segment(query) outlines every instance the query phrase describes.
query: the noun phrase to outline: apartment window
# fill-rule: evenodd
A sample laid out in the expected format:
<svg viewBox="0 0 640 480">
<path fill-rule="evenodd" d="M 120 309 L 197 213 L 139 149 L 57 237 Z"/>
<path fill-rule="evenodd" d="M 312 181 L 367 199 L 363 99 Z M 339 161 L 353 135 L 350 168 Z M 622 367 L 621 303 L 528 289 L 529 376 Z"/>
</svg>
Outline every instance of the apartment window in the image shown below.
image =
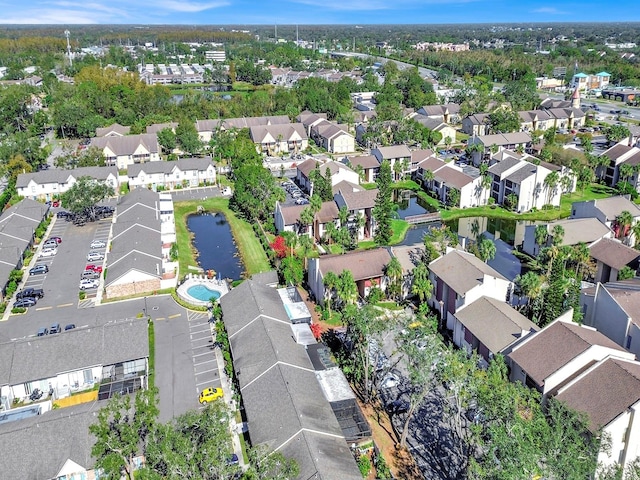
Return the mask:
<svg viewBox="0 0 640 480">
<path fill-rule="evenodd" d="M 632 338 L 632 336 L 628 335 L 626 341 L 625 348 L 628 349 L 629 349 L 631 344 Z"/>
</svg>

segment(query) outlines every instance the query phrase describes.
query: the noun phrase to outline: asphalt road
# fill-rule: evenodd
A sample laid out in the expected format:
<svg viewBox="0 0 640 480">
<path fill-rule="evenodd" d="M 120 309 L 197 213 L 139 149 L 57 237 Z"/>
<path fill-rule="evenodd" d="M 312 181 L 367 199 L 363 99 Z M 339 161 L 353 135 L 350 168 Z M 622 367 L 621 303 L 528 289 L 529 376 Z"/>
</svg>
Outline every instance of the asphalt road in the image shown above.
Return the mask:
<svg viewBox="0 0 640 480">
<path fill-rule="evenodd" d="M 55 218 L 49 235 L 63 238 L 56 256 L 36 260 L 49 266 L 49 273 L 42 275 L 26 276 L 25 287 L 43 288 L 46 296 L 24 314 L 9 316 L 7 320 L 0 322 L 0 343 L 34 336 L 39 329 L 59 322 L 63 329 L 66 324 L 75 324 L 77 328 L 96 327 L 118 320 L 140 316 L 146 312 L 155 323 L 155 379 L 160 392 L 160 420 L 166 421 L 191 409 L 199 408 L 198 393 L 208 386 L 219 387 L 220 383 L 208 313 L 188 311 L 176 303 L 170 295 L 151 296 L 95 305 L 92 295 L 96 292 L 88 291 L 88 299 L 80 301 L 78 295 L 79 278 L 87 263 L 86 258 L 91 241 L 95 239 L 108 240 L 112 219 L 86 223 L 82 228 L 62 219 Z"/>
</svg>

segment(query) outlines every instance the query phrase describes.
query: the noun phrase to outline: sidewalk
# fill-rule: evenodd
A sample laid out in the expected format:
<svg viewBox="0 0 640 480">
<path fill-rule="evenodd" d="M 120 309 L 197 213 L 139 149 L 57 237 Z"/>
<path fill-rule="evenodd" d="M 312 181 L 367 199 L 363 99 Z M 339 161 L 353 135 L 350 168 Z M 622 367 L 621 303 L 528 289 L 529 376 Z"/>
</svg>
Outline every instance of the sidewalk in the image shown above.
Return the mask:
<svg viewBox="0 0 640 480">
<path fill-rule="evenodd" d="M 245 462 L 241 445 L 241 441 L 239 437 L 242 433 L 243 428 L 242 424 L 238 424 L 236 420 L 236 414 L 238 407 L 233 397 L 233 390 L 230 381 L 225 372 L 224 365 L 224 360 L 221 348 L 218 347 L 214 349 L 217 362 L 221 384 L 224 395 L 224 400 L 229 408 L 231 414 L 229 427 L 232 434 L 232 440 L 234 451 L 238 458 L 239 464 L 244 472 L 248 466 Z M 211 324 L 212 335 L 215 343 L 215 327 Z"/>
<path fill-rule="evenodd" d="M 37 263 L 38 255 L 42 248 L 42 241 L 35 247 L 37 247 L 34 254 L 31 259 L 29 265 L 23 265 L 22 269 L 24 273 L 21 281 L 16 290 L 16 293 L 23 289 L 29 277 L 28 273 L 29 269 L 33 267 Z M 12 305 L 15 298 L 15 292 L 12 298 L 11 298 L 5 311 L 0 319 L 0 321 L 7 321 L 11 315 L 11 309 L 9 305 Z M 55 213 L 45 233 L 42 238 L 43 240 L 49 237 L 51 231 L 57 220 Z"/>
</svg>

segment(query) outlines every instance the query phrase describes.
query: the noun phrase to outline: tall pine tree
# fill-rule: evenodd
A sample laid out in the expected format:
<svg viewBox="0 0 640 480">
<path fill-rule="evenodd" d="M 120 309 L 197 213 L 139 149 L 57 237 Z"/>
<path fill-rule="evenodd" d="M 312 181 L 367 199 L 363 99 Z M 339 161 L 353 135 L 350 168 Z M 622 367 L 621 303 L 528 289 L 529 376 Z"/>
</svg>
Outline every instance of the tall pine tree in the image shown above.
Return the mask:
<svg viewBox="0 0 640 480">
<path fill-rule="evenodd" d="M 373 211 L 373 216 L 376 222 L 376 226 L 374 234 L 374 239 L 377 245 L 389 245 L 392 235 L 392 231 L 391 222 L 393 213 L 392 192 L 392 177 L 391 168 L 389 162 L 385 160 L 381 164 L 378 176 L 376 180 L 378 190 Z"/>
</svg>

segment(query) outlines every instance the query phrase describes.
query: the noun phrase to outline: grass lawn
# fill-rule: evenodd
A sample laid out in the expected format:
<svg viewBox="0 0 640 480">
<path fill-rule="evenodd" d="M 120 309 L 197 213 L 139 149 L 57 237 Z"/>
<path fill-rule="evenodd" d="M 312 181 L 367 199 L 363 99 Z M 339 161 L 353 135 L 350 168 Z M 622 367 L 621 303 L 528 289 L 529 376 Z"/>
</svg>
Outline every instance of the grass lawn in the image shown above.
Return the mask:
<svg viewBox="0 0 640 480">
<path fill-rule="evenodd" d="M 410 227 L 410 226 L 406 221 L 399 219 L 393 219 L 391 225 L 393 233 L 391 238 L 390 245 L 394 245 L 399 243 L 405 238 L 406 234 Z M 374 248 L 378 245 L 372 240 L 368 240 L 359 242 L 358 249 L 367 249 Z"/>
<path fill-rule="evenodd" d="M 229 208 L 228 199 L 216 197 L 203 200 L 179 202 L 174 203 L 176 226 L 176 232 L 178 247 L 179 267 L 181 275 L 188 273 L 188 266 L 197 266 L 196 257 L 196 252 L 191 243 L 191 233 L 187 228 L 187 219 L 188 215 L 195 213 L 199 204 L 208 212 L 220 212 L 224 214 L 229 224 L 243 262 L 247 277 L 257 273 L 267 271 L 271 268 L 266 255 L 250 224 L 236 216 Z"/>
<path fill-rule="evenodd" d="M 494 218 L 500 218 L 517 220 L 540 221 L 549 221 L 570 216 L 571 212 L 571 206 L 573 202 L 586 201 L 609 197 L 614 194 L 613 190 L 602 185 L 597 184 L 593 184 L 583 192 L 578 191 L 572 194 L 563 195 L 561 199 L 561 205 L 550 210 L 541 210 L 519 214 L 497 206 L 494 207 L 488 206 L 460 209 L 444 210 L 440 210 L 442 219 L 446 221 L 461 218 L 476 216 L 484 216 Z"/>
</svg>

